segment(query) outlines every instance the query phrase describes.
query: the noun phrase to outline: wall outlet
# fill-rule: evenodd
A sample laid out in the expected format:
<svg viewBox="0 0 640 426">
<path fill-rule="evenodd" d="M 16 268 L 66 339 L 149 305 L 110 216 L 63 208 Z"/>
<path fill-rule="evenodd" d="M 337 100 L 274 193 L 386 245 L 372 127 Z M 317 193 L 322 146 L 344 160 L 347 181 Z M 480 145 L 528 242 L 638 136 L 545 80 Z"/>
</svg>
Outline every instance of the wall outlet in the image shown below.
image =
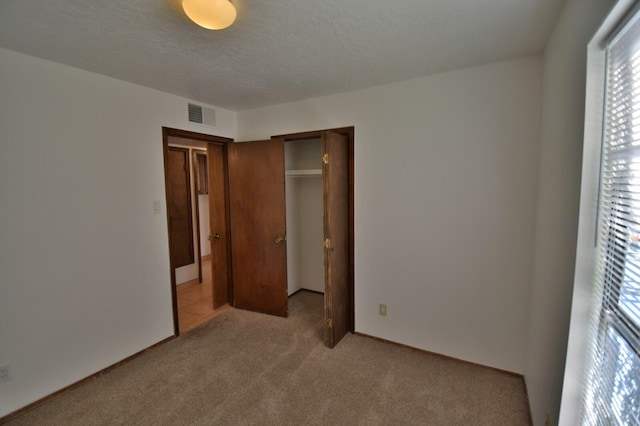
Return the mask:
<svg viewBox="0 0 640 426">
<path fill-rule="evenodd" d="M 5 366 L 0 366 L 0 383 L 4 383 L 9 381 L 10 380 L 9 371 L 9 366 L 7 365 L 3 365 Z"/>
<path fill-rule="evenodd" d="M 387 316 L 387 305 L 385 304 L 380 304 L 379 307 L 379 315 L 382 316 Z"/>
</svg>

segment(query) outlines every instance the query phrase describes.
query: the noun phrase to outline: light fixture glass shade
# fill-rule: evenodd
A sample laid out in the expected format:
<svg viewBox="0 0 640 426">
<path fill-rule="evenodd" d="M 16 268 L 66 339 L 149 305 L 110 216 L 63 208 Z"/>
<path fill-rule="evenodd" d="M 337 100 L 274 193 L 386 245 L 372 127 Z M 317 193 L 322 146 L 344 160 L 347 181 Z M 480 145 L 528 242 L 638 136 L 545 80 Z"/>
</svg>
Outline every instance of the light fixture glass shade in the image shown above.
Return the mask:
<svg viewBox="0 0 640 426">
<path fill-rule="evenodd" d="M 182 0 L 182 6 L 187 16 L 194 22 L 202 27 L 213 30 L 220 30 L 228 27 L 235 21 L 237 14 L 236 10 L 229 0 Z"/>
</svg>

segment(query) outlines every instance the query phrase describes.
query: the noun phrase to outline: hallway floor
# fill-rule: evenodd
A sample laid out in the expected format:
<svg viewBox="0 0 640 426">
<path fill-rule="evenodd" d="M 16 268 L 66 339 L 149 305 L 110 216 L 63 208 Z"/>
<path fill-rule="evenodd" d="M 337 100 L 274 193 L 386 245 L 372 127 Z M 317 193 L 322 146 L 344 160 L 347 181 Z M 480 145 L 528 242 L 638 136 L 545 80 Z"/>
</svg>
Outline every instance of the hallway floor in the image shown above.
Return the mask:
<svg viewBox="0 0 640 426">
<path fill-rule="evenodd" d="M 211 258 L 202 260 L 203 282 L 199 283 L 197 279 L 180 284 L 177 287 L 178 320 L 180 333 L 184 333 L 193 329 L 205 323 L 226 310 L 229 306 L 224 306 L 217 310 L 213 309 L 211 272 Z"/>
</svg>

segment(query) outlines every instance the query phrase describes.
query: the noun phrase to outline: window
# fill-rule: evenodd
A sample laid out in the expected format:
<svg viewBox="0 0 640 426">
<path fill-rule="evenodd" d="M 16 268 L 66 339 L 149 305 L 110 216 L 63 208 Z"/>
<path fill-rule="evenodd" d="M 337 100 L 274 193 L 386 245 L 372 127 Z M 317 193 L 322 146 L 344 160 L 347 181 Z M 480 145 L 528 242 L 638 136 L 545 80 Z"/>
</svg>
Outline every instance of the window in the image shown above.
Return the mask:
<svg viewBox="0 0 640 426">
<path fill-rule="evenodd" d="M 587 379 L 582 418 L 583 425 L 640 425 L 640 18 L 636 13 L 606 45 L 606 86 L 599 210 L 597 261 L 595 279 L 598 311 L 592 327 L 590 357 L 587 366 Z"/>
</svg>

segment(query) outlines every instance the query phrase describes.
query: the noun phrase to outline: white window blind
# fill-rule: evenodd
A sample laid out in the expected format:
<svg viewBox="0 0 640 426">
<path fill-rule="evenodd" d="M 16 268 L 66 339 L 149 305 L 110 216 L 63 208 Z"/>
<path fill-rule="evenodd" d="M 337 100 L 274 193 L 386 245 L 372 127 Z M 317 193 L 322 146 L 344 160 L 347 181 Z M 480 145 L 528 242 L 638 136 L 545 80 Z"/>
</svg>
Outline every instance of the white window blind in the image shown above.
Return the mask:
<svg viewBox="0 0 640 426">
<path fill-rule="evenodd" d="M 583 402 L 582 423 L 588 425 L 640 425 L 640 48 L 640 20 L 637 13 L 606 46 L 607 60 L 606 87 L 597 248 L 598 258 L 594 283 L 597 297 L 590 338 L 590 350 Z"/>
</svg>

